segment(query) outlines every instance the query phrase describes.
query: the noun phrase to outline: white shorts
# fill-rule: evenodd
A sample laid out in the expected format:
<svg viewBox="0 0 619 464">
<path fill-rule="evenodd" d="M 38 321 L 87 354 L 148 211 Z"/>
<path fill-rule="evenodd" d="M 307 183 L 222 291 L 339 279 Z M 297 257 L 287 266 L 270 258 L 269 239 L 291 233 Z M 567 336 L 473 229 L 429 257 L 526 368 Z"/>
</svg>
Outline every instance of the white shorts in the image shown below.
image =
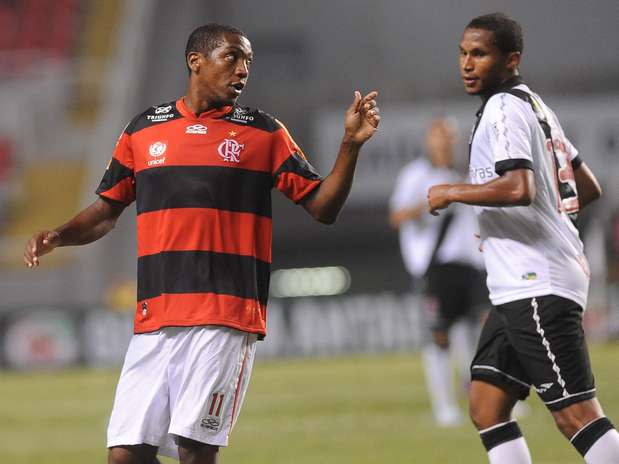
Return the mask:
<svg viewBox="0 0 619 464">
<path fill-rule="evenodd" d="M 229 436 L 240 411 L 249 381 L 255 354 L 256 335 L 220 326 L 203 326 L 199 327 L 169 327 L 153 333 L 134 335 L 131 340 L 117 387 L 114 404 L 108 428 L 107 448 L 122 445 L 148 444 L 159 447 L 159 454 L 179 459 L 174 437 L 179 436 L 217 446 L 227 446 Z"/>
</svg>

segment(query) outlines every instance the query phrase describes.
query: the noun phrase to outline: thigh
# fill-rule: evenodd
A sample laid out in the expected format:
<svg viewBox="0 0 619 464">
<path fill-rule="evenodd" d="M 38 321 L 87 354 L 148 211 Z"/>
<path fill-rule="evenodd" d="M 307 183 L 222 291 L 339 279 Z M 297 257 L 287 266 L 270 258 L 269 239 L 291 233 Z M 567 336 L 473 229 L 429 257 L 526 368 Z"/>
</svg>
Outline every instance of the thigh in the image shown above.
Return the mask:
<svg viewBox="0 0 619 464">
<path fill-rule="evenodd" d="M 516 351 L 512 345 L 507 333 L 505 319 L 495 307 L 489 313 L 481 332 L 476 353 L 471 364 L 471 380 L 491 384 L 503 390 L 511 397 L 522 400 L 528 396 L 531 383 L 528 375 L 521 363 Z"/>
<path fill-rule="evenodd" d="M 252 370 L 257 336 L 229 328 L 214 326 L 192 328 L 184 343 L 178 347 L 172 358 L 174 369 L 171 373 L 171 406 L 172 414 L 169 433 L 176 436 L 215 446 L 227 446 L 229 436 L 241 408 Z"/>
<path fill-rule="evenodd" d="M 580 401 L 595 397 L 595 388 L 582 323 L 582 308 L 573 301 L 554 295 L 548 295 L 501 305 L 500 309 L 508 321 L 509 337 L 518 354 L 518 356 L 538 394 L 549 409 L 555 411 Z"/>
<path fill-rule="evenodd" d="M 107 447 L 147 444 L 155 446 L 159 446 L 165 438 L 169 424 L 168 378 L 167 374 L 168 354 L 165 335 L 159 331 L 154 333 L 134 335 L 128 348 L 123 367 L 118 383 L 108 429 Z"/>
</svg>

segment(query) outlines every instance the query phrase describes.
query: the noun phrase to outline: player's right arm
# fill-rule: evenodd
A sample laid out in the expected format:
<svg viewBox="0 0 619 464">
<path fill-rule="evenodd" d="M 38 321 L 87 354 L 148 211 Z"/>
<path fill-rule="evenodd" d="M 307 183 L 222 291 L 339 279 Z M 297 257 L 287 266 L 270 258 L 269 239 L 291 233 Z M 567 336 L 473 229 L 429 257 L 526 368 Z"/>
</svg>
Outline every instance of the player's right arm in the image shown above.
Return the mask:
<svg viewBox="0 0 619 464">
<path fill-rule="evenodd" d="M 574 170 L 574 176 L 576 184 L 580 210 L 590 203 L 600 198 L 602 193 L 601 187 L 595 176 L 585 163 L 581 162 Z"/>
<path fill-rule="evenodd" d="M 68 222 L 53 230 L 45 230 L 34 234 L 26 245 L 24 253 L 24 261 L 27 267 L 35 267 L 39 265 L 39 257 L 48 253 L 59 246 L 70 246 L 87 244 L 97 240 L 113 229 L 119 216 L 125 208 L 124 204 L 107 199 L 100 196 L 98 199 Z"/>
</svg>

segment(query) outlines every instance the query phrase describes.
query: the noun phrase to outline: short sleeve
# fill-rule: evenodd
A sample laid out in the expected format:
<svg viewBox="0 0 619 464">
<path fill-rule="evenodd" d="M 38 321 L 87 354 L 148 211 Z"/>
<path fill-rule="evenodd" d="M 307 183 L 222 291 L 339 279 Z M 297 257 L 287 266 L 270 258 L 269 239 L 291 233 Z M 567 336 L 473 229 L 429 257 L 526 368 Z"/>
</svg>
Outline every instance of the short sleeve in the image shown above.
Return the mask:
<svg viewBox="0 0 619 464">
<path fill-rule="evenodd" d="M 99 186 L 96 191 L 97 194 L 108 199 L 120 202 L 126 205 L 132 203 L 135 199 L 135 180 L 133 154 L 131 146 L 131 137 L 128 133 L 126 128 L 121 135 L 117 142 L 112 158 L 109 163 Z"/>
<path fill-rule="evenodd" d="M 501 93 L 489 99 L 483 115 L 488 118 L 487 124 L 488 136 L 495 164 L 495 172 L 500 175 L 510 170 L 523 169 L 533 169 L 533 163 L 531 146 L 532 130 L 529 120 L 532 112 L 527 103 L 512 95 Z"/>
<path fill-rule="evenodd" d="M 282 123 L 277 121 L 280 127 L 273 133 L 272 153 L 273 161 L 273 180 L 275 188 L 284 194 L 295 203 L 299 203 L 320 185 L 322 178 L 315 169 L 309 162 L 302 151 L 294 141 L 288 131 Z"/>
</svg>

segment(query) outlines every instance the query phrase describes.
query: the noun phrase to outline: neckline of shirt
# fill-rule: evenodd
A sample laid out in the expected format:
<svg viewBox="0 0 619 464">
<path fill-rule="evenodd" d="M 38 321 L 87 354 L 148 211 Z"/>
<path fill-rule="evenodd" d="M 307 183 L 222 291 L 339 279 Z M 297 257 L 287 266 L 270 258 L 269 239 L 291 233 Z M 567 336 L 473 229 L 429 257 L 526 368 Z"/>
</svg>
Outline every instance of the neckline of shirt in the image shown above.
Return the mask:
<svg viewBox="0 0 619 464">
<path fill-rule="evenodd" d="M 184 116 L 188 118 L 197 120 L 202 119 L 213 119 L 222 117 L 226 115 L 232 111 L 233 106 L 226 106 L 215 108 L 210 109 L 202 113 L 198 116 L 189 109 L 184 101 L 185 97 L 184 96 L 179 98 L 176 102 L 176 107 L 179 112 Z"/>
</svg>

